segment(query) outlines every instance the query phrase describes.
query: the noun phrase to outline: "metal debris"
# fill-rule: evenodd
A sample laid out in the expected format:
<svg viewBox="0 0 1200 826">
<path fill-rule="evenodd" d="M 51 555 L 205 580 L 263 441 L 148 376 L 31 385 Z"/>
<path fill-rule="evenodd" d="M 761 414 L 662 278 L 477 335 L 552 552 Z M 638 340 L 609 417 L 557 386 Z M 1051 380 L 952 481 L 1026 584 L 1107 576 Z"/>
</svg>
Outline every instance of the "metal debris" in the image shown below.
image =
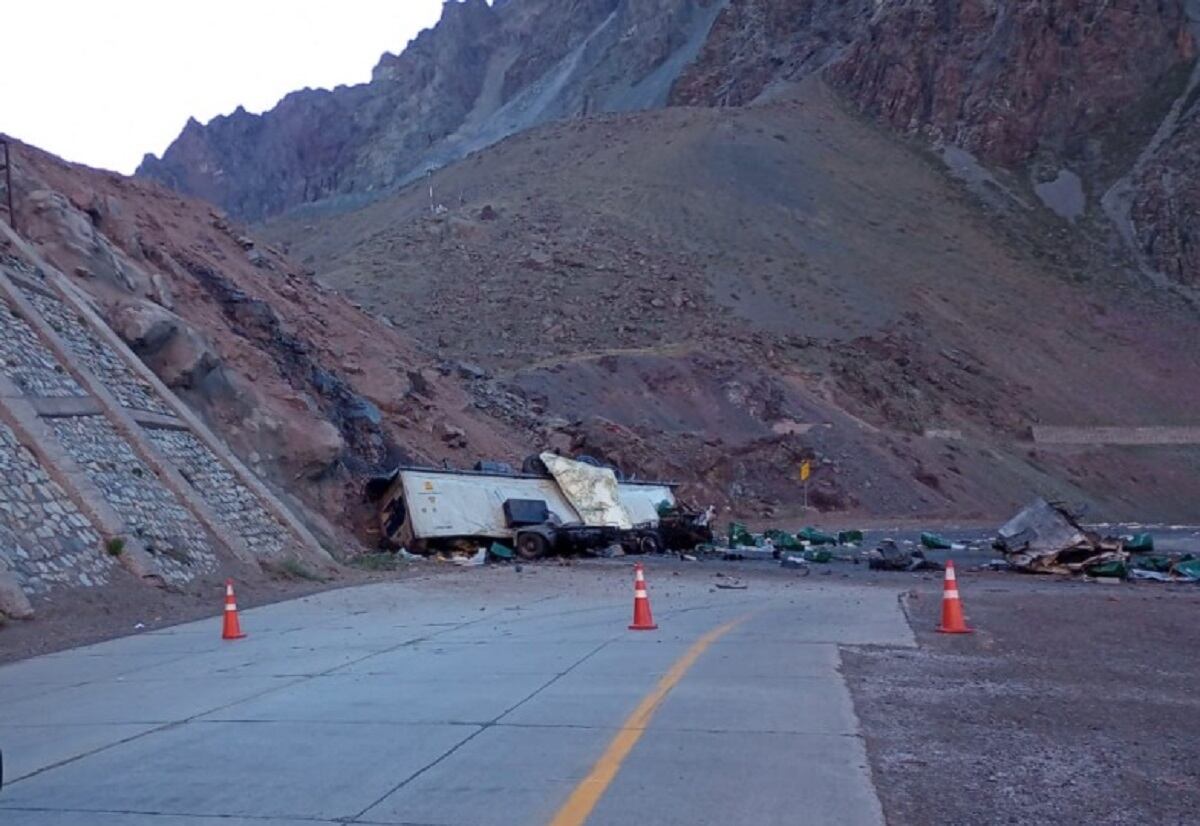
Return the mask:
<svg viewBox="0 0 1200 826">
<path fill-rule="evenodd" d="M 1072 574 L 1089 573 L 1094 568 L 1112 568 L 1115 563 L 1126 564 L 1129 557 L 1119 538 L 1105 537 L 1082 528 L 1075 517 L 1064 507 L 1039 498 L 1026 507 L 1000 528 L 994 547 L 1001 552 L 1012 567 L 1020 571 L 1034 573 Z"/>
</svg>

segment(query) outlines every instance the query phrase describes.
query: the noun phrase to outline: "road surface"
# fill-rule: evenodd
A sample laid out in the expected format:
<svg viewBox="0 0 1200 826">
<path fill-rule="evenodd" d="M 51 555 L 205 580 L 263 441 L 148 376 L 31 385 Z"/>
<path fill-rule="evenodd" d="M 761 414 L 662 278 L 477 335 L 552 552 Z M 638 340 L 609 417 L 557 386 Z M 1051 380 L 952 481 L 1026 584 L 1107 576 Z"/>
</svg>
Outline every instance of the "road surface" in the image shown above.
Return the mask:
<svg viewBox="0 0 1200 826">
<path fill-rule="evenodd" d="M 566 567 L 487 568 L 456 577 L 373 585 L 325 593 L 242 613 L 245 641 L 219 641 L 220 619 L 207 620 L 0 667 L 0 738 L 7 780 L 0 794 L 0 822 L 34 826 L 290 826 L 333 823 L 463 826 L 606 824 L 880 824 L 883 820 L 853 705 L 839 671 L 839 644 L 914 645 L 894 589 L 789 576 L 777 567 L 742 590 L 719 589 L 711 567 L 647 572 L 658 632 L 629 632 L 632 602 L 631 565 L 599 563 Z"/>
</svg>

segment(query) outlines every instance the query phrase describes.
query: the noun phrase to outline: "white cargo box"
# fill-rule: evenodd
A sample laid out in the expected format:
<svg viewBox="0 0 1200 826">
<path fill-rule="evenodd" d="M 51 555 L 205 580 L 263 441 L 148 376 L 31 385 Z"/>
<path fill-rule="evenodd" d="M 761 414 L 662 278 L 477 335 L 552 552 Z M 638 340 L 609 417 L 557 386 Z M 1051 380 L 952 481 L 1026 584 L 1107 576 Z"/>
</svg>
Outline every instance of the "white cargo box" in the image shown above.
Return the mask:
<svg viewBox="0 0 1200 826">
<path fill-rule="evenodd" d="M 553 478 L 527 475 L 509 475 L 427 468 L 400 468 L 389 500 L 401 495 L 405 512 L 406 532 L 412 539 L 420 540 L 468 537 L 512 539 L 515 531 L 505 522 L 504 503 L 508 500 L 543 500 L 552 518 L 563 524 L 580 524 L 585 521 L 569 502 Z M 621 482 L 617 487 L 619 497 L 633 525 L 657 527 L 659 520 L 657 508 L 663 500 L 673 505 L 676 501 L 671 485 Z"/>
</svg>

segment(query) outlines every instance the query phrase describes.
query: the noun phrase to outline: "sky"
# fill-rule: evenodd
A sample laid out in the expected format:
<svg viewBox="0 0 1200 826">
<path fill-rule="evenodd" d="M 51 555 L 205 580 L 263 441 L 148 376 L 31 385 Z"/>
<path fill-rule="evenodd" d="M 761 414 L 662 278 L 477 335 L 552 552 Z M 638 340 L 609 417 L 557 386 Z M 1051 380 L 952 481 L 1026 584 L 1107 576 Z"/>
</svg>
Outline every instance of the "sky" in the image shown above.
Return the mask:
<svg viewBox="0 0 1200 826">
<path fill-rule="evenodd" d="M 443 0 L 70 0 L 16 0 L 4 3 L 0 25 L 5 37 L 0 47 L 0 131 L 75 162 L 131 174 L 147 151 L 160 155 L 192 116 L 203 122 L 243 105 L 250 112 L 266 111 L 291 90 L 365 82 L 384 51 L 398 53 L 417 32 L 436 23 Z"/>
</svg>

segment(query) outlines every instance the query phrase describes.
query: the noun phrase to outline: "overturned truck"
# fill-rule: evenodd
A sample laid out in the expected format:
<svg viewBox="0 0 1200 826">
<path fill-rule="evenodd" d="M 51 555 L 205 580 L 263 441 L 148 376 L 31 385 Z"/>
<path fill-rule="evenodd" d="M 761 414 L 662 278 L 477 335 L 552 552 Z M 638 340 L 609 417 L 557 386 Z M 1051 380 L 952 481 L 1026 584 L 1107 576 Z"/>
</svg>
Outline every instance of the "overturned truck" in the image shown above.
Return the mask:
<svg viewBox="0 0 1200 826">
<path fill-rule="evenodd" d="M 382 546 L 426 553 L 463 542 L 501 542 L 512 546 L 521 558 L 532 559 L 554 552 L 571 552 L 620 545 L 626 553 L 652 553 L 663 549 L 660 513 L 676 506 L 674 483 L 620 481 L 612 469 L 547 453 L 541 455 L 537 469 L 545 472 L 519 473 L 481 463 L 475 471 L 405 466 L 368 484 L 368 498 L 377 503 Z"/>
</svg>

